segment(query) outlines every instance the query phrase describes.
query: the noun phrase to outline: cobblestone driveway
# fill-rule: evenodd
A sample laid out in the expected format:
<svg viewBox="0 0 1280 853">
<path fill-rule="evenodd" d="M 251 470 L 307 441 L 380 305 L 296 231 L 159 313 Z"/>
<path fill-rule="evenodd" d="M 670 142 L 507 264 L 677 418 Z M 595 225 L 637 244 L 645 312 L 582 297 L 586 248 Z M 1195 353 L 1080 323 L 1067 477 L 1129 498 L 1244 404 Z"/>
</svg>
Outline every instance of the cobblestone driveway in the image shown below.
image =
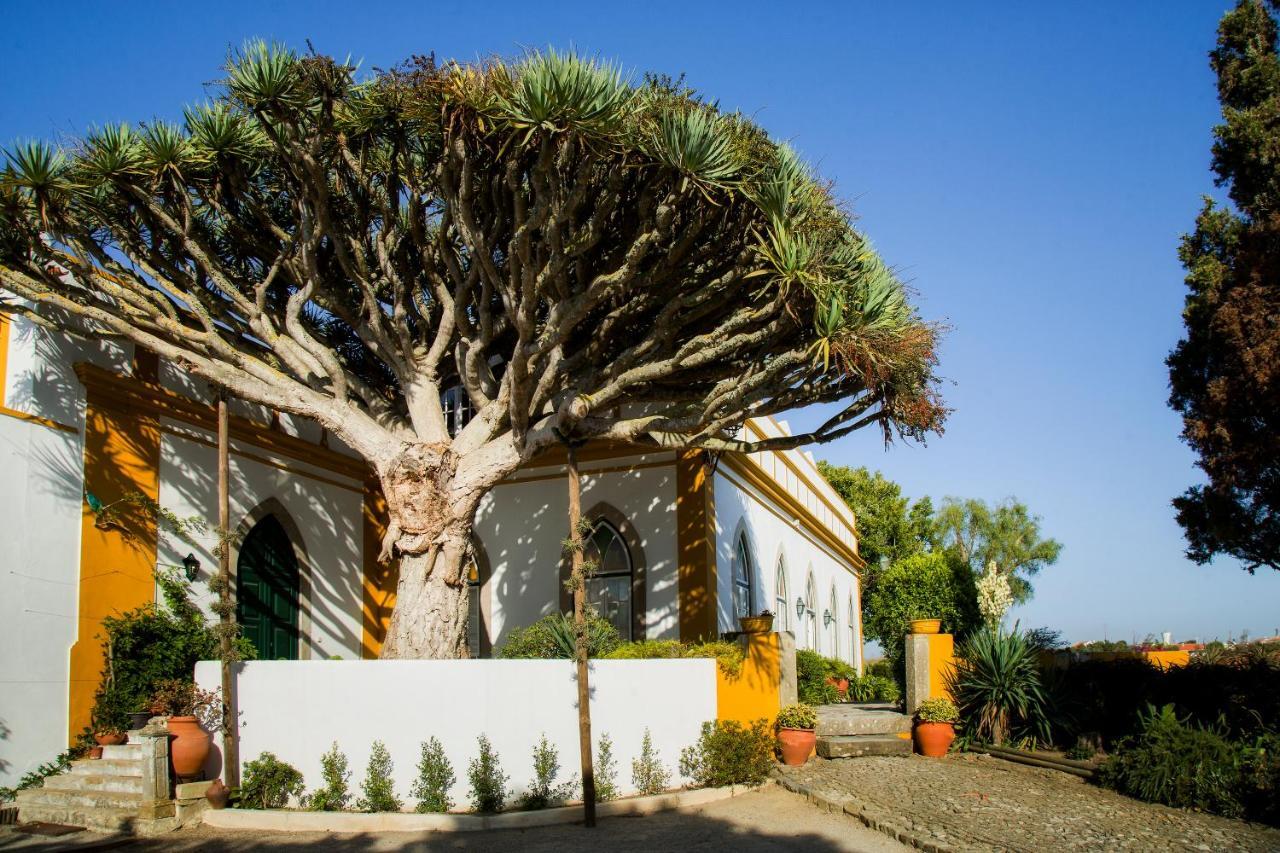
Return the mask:
<svg viewBox="0 0 1280 853">
<path fill-rule="evenodd" d="M 954 754 L 940 760 L 918 757 L 879 757 L 826 761 L 815 758 L 801 768 L 783 768 L 780 780 L 834 804 L 856 804 L 845 811 L 863 813 L 863 819 L 907 833 L 918 845 L 939 849 L 1032 851 L 1077 850 L 1280 851 L 1280 830 L 1210 815 L 1188 812 L 1140 802 L 1100 788 L 1068 774 L 1022 766 L 984 755 Z"/>
</svg>

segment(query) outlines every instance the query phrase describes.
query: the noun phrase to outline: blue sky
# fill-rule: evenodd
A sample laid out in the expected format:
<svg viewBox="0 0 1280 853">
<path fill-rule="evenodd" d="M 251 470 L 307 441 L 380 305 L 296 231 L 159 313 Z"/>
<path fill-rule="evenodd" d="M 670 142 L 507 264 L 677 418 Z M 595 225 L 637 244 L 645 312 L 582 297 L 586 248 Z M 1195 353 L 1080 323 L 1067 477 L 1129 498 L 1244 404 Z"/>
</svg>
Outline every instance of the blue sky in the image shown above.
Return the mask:
<svg viewBox="0 0 1280 853">
<path fill-rule="evenodd" d="M 1203 568 L 1189 563 L 1168 501 L 1196 479 L 1192 455 L 1178 440 L 1179 419 L 1167 409 L 1164 357 L 1179 336 L 1183 286 L 1175 252 L 1179 235 L 1191 226 L 1202 193 L 1214 193 L 1208 151 L 1218 110 L 1206 57 L 1226 1 L 1206 2 L 919 4 L 803 4 L 724 3 L 562 4 L 352 3 L 89 4 L 7 4 L 0 39 L 0 141 L 78 133 L 98 122 L 175 117 L 217 77 L 228 48 L 257 35 L 385 67 L 417 52 L 468 58 L 551 44 L 614 58 L 630 69 L 681 73 L 728 108 L 751 113 L 778 138 L 790 140 L 850 200 L 877 247 L 914 284 L 923 314 L 951 325 L 942 353 L 948 402 L 956 409 L 945 434 L 924 447 L 896 445 L 886 452 L 875 435 L 859 435 L 813 451 L 832 462 L 878 467 L 914 496 L 1019 497 L 1044 518 L 1044 530 L 1065 544 L 1063 558 L 1038 578 L 1036 598 L 1016 613 L 1025 624 L 1058 627 L 1069 639 L 1132 638 L 1168 630 L 1181 637 L 1273 633 L 1280 625 L 1280 573 L 1265 569 L 1252 578 L 1227 559 Z M 799 428 L 821 416 L 807 411 L 790 419 Z"/>
</svg>

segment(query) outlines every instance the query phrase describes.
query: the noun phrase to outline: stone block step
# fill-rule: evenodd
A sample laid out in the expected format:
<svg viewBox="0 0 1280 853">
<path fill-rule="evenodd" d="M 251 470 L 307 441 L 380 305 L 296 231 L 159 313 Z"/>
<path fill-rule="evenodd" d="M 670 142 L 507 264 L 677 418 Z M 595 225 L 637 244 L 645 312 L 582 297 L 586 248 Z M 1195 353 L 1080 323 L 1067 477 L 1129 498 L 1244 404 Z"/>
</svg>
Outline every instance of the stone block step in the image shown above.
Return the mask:
<svg viewBox="0 0 1280 853">
<path fill-rule="evenodd" d="M 108 775 L 123 776 L 142 776 L 142 766 L 140 760 L 102 758 L 104 759 L 83 759 L 72 762 L 70 774 L 104 776 Z"/>
<path fill-rule="evenodd" d="M 819 756 L 826 759 L 851 758 L 870 756 L 907 756 L 913 753 L 912 740 L 894 735 L 859 735 L 857 736 L 827 736 L 817 738 L 816 751 Z"/>
<path fill-rule="evenodd" d="M 112 792 L 142 794 L 143 781 L 141 776 L 102 775 L 65 773 L 49 777 L 44 782 L 44 789 L 53 790 L 95 792 Z"/>
<path fill-rule="evenodd" d="M 138 744 L 127 744 L 109 745 L 103 747 L 103 759 L 112 760 L 118 759 L 131 760 L 141 760 L 141 746 Z"/>
<path fill-rule="evenodd" d="M 73 807 L 100 807 L 138 810 L 141 804 L 141 793 L 127 792 L 80 790 L 63 790 L 43 788 L 33 788 L 18 792 L 17 799 L 20 808 L 24 806 Z"/>
<path fill-rule="evenodd" d="M 816 732 L 819 737 L 867 735 L 887 735 L 910 732 L 912 727 L 911 718 L 897 711 L 883 710 L 865 710 L 855 706 L 837 705 L 825 705 L 817 708 L 818 720 Z"/>
<path fill-rule="evenodd" d="M 34 804 L 20 806 L 18 818 L 21 823 L 46 822 L 83 827 L 87 829 L 103 832 L 118 832 L 131 830 L 139 820 L 137 808 L 128 809 L 84 806 L 74 807 Z"/>
</svg>

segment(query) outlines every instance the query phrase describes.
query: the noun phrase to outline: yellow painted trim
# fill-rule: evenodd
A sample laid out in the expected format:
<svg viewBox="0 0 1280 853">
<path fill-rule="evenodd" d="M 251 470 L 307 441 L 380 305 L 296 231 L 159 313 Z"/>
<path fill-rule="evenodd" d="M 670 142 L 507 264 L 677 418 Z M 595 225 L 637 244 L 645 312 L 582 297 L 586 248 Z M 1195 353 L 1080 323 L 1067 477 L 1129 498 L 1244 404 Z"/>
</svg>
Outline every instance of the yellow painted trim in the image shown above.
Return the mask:
<svg viewBox="0 0 1280 853">
<path fill-rule="evenodd" d="M 713 476 L 704 451 L 689 450 L 678 454 L 676 465 L 676 521 L 678 572 L 678 615 L 680 638 L 685 641 L 718 637 L 716 545 Z"/>
<path fill-rule="evenodd" d="M 955 659 L 953 634 L 940 634 L 928 635 L 928 662 L 929 698 L 943 697 L 955 701 L 946 685 L 948 677 L 954 667 Z"/>
<path fill-rule="evenodd" d="M 376 480 L 371 479 L 366 483 L 362 514 L 362 635 L 361 652 L 364 659 L 378 659 L 395 603 L 398 578 L 398 566 L 393 562 L 387 565 L 377 562 L 389 520 L 386 501 Z"/>
<path fill-rule="evenodd" d="M 157 556 L 157 524 L 153 515 L 140 507 L 122 514 L 118 524 L 104 530 L 97 526 L 95 515 L 83 501 L 79 569 L 77 638 L 70 651 L 68 698 L 68 739 L 71 744 L 90 723 L 90 714 L 104 665 L 101 630 L 102 620 L 155 601 L 154 573 Z M 102 405 L 99 388 L 92 388 L 87 397 L 84 446 L 84 488 L 107 505 L 136 490 L 154 501 L 159 498 L 160 429 L 157 415 Z"/>
<path fill-rule="evenodd" d="M 7 395 L 7 362 L 11 329 L 10 317 L 0 313 L 0 415 L 71 433 L 79 433 L 79 428 L 8 407 L 6 403 Z"/>
<path fill-rule="evenodd" d="M 772 722 L 776 716 L 780 706 L 781 668 L 781 642 L 778 633 L 748 635 L 746 653 L 740 673 L 736 676 L 728 676 L 716 666 L 717 716 L 718 720 L 735 720 L 745 725 L 762 718 Z"/>
<path fill-rule="evenodd" d="M 82 383 L 102 401 L 102 406 L 125 410 L 133 414 L 172 418 L 212 432 L 216 427 L 215 407 L 189 398 L 153 383 L 121 375 L 89 363 L 81 362 L 75 365 L 75 370 Z M 231 415 L 230 432 L 232 440 L 245 442 L 266 450 L 363 482 L 370 473 L 368 465 L 361 459 L 350 457 L 262 425 L 237 415 Z"/>
<path fill-rule="evenodd" d="M 793 495 L 746 456 L 739 454 L 726 454 L 721 460 L 721 465 L 739 476 L 748 484 L 759 491 L 770 500 L 790 513 L 801 522 L 802 526 L 830 549 L 847 564 L 851 572 L 858 576 L 867 563 L 849 545 L 839 538 L 819 519 Z"/>
</svg>

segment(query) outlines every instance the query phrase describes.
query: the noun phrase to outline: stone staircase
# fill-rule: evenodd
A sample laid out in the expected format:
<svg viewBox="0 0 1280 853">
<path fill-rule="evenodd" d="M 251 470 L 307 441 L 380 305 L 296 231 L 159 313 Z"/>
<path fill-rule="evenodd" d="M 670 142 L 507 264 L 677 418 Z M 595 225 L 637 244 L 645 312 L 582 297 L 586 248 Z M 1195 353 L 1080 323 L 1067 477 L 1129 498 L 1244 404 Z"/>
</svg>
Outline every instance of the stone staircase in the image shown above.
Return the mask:
<svg viewBox="0 0 1280 853">
<path fill-rule="evenodd" d="M 23 823 L 44 822 L 77 826 L 101 832 L 129 832 L 137 830 L 143 799 L 143 772 L 141 746 L 135 743 L 104 746 L 102 759 L 84 759 L 73 761 L 68 771 L 45 779 L 43 786 L 17 792 L 18 819 Z"/>
<path fill-rule="evenodd" d="M 897 705 L 881 704 L 841 704 L 820 706 L 816 709 L 818 715 L 816 752 L 821 758 L 831 759 L 889 755 L 908 755 L 912 753 L 912 719 L 899 711 Z"/>
</svg>

